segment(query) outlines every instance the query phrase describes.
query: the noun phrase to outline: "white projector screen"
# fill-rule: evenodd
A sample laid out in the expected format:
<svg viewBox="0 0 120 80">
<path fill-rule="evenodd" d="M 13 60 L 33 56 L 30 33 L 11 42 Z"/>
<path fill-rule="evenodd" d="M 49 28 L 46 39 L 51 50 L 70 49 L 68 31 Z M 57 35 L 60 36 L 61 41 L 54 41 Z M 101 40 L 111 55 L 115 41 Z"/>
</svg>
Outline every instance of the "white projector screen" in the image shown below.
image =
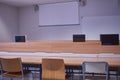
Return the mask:
<svg viewBox="0 0 120 80">
<path fill-rule="evenodd" d="M 80 23 L 79 18 L 79 2 L 75 1 L 73 2 L 58 3 L 51 4 L 47 4 L 39 5 L 39 26 L 48 26 L 63 25 L 71 25 L 78 24 Z"/>
</svg>

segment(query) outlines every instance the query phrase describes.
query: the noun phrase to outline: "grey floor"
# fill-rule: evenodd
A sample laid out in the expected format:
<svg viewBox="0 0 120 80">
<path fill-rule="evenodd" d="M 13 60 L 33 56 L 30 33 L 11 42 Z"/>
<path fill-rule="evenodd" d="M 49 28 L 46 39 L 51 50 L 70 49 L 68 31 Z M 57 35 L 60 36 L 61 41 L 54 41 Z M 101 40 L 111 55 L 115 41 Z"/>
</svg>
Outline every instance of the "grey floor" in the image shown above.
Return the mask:
<svg viewBox="0 0 120 80">
<path fill-rule="evenodd" d="M 32 73 L 34 74 L 30 74 L 26 76 L 24 80 L 41 80 L 39 78 L 39 73 Z M 69 77 L 69 79 L 67 80 L 82 80 L 82 74 L 81 76 L 76 74 L 77 75 L 72 76 L 74 77 Z M 120 75 L 118 79 L 116 79 L 116 77 L 117 76 L 110 76 L 110 80 L 120 80 Z M 11 80 L 9 78 L 5 78 L 5 76 L 3 80 Z M 104 79 L 93 79 L 96 80 L 106 80 Z M 20 80 L 22 79 L 17 79 L 16 77 L 16 79 L 14 78 L 13 80 Z M 2 80 L 1 77 L 0 75 L 0 80 Z M 90 79 L 85 79 L 88 80 L 92 80 Z M 34 76 L 34 79 L 33 78 Z"/>
</svg>

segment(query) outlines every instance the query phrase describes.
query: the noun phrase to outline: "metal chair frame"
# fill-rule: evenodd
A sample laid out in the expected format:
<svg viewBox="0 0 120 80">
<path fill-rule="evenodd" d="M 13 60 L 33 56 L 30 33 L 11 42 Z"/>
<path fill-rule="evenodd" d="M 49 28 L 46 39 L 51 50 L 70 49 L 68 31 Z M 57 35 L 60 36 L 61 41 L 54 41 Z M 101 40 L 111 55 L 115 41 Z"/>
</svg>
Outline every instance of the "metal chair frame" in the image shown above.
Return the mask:
<svg viewBox="0 0 120 80">
<path fill-rule="evenodd" d="M 106 75 L 106 80 L 109 80 L 109 66 L 107 62 L 88 62 L 88 61 L 83 62 L 82 66 L 83 80 L 85 80 L 86 77 L 85 76 L 86 73 L 91 73 L 91 74 L 95 75 L 95 74 L 103 74 Z M 100 69 L 100 66 L 103 66 L 101 67 L 101 70 L 99 70 Z M 91 69 L 88 69 L 88 68 L 91 68 Z M 98 67 L 97 67 L 98 66 Z M 93 70 L 92 70 L 93 69 Z M 95 70 L 96 70 L 96 71 Z M 102 71 L 103 70 L 103 71 Z"/>
</svg>

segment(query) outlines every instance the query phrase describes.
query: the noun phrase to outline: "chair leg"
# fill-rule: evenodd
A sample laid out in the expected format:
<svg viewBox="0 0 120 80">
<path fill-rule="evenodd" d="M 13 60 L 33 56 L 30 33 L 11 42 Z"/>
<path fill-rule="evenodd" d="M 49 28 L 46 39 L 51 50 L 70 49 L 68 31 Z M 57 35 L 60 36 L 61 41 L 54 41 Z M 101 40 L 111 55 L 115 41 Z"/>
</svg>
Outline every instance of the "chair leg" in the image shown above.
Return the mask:
<svg viewBox="0 0 120 80">
<path fill-rule="evenodd" d="M 85 74 L 83 74 L 83 79 L 81 80 L 85 80 Z"/>
<path fill-rule="evenodd" d="M 4 76 L 1 76 L 1 80 L 4 80 L 3 77 Z"/>
<path fill-rule="evenodd" d="M 0 80 L 2 80 L 2 76 L 1 75 Z"/>
<path fill-rule="evenodd" d="M 10 80 L 13 80 L 13 78 L 10 78 Z"/>
<path fill-rule="evenodd" d="M 32 80 L 34 80 L 34 76 L 32 72 L 31 75 L 32 73 Z M 35 78 L 36 78 L 36 77 L 35 76 Z"/>
<path fill-rule="evenodd" d="M 118 80 L 118 77 L 119 75 L 117 70 L 116 75 L 116 80 Z"/>
<path fill-rule="evenodd" d="M 21 79 L 24 80 L 24 78 Z"/>
</svg>

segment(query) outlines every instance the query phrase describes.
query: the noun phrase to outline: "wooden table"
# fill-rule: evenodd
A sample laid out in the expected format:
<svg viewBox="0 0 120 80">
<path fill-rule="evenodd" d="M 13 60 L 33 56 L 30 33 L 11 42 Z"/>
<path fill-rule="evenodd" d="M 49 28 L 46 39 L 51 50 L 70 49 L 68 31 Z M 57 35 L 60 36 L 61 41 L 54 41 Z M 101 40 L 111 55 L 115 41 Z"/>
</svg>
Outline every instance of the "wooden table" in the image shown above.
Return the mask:
<svg viewBox="0 0 120 80">
<path fill-rule="evenodd" d="M 109 66 L 110 67 L 115 68 L 120 70 L 120 58 L 113 58 L 109 57 L 111 58 L 104 57 L 100 58 L 101 57 L 91 57 L 87 58 L 89 57 L 83 57 L 85 58 L 81 57 L 83 58 L 77 57 L 78 58 L 66 57 L 39 57 L 35 56 L 37 57 L 27 56 L 0 56 L 0 58 L 13 58 L 20 57 L 22 60 L 23 64 L 32 65 L 37 65 L 40 69 L 39 68 L 40 74 L 40 80 L 41 78 L 41 71 L 42 67 L 41 66 L 42 62 L 42 58 L 57 58 L 64 59 L 64 62 L 66 66 L 74 66 L 71 68 L 76 67 L 81 67 L 84 60 L 85 61 L 103 61 L 108 62 Z"/>
<path fill-rule="evenodd" d="M 81 66 L 84 60 L 85 61 L 103 61 L 108 62 L 109 66 L 112 67 L 120 67 L 120 58 L 113 58 L 109 57 L 111 58 L 107 57 L 101 57 L 103 58 L 97 57 L 85 57 L 87 58 L 83 57 L 85 58 L 81 57 L 83 58 L 76 57 L 78 58 L 66 57 L 36 57 L 22 56 L 0 56 L 0 58 L 13 58 L 20 57 L 21 58 L 23 63 L 30 64 L 41 64 L 42 62 L 42 58 L 57 58 L 64 59 L 65 66 L 66 65 L 80 66 Z"/>
</svg>

